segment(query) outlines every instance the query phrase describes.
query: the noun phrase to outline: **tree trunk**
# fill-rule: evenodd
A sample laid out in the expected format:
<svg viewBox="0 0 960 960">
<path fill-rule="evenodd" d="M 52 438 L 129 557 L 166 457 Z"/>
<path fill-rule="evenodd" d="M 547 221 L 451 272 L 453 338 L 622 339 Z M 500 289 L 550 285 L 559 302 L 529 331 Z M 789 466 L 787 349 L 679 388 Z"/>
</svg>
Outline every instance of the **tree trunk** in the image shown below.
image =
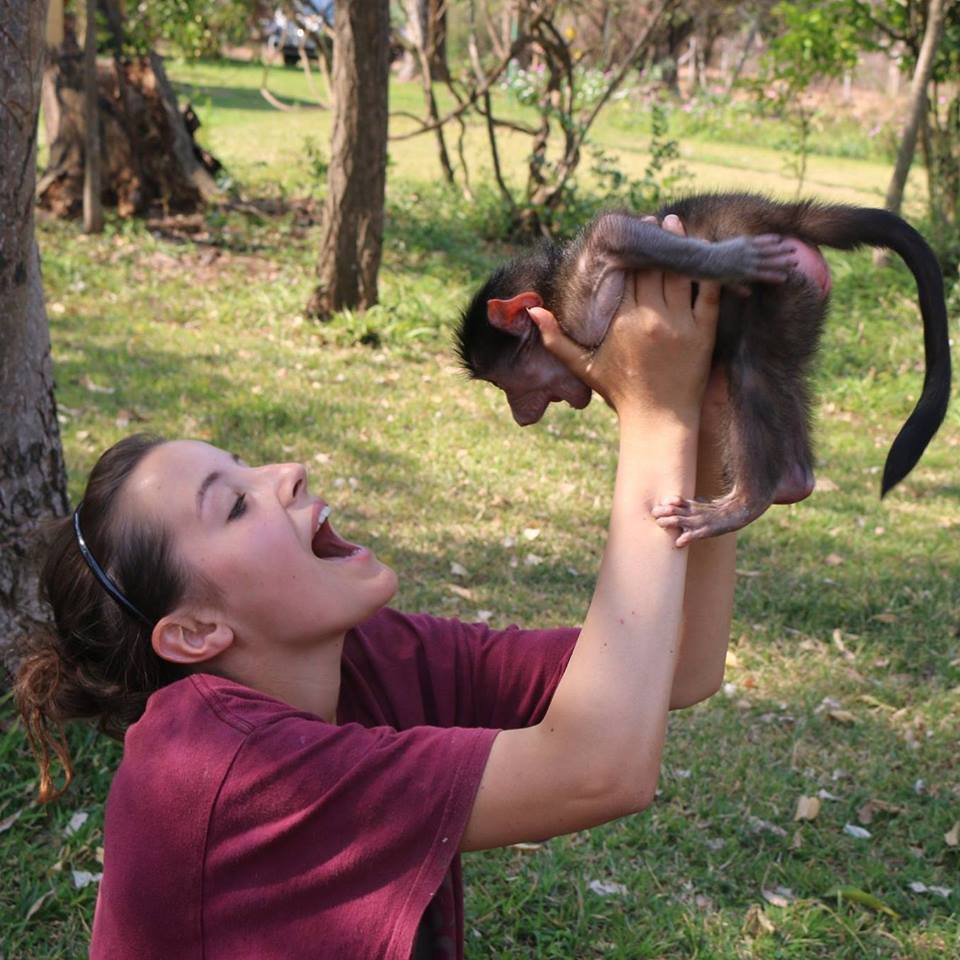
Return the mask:
<svg viewBox="0 0 960 960">
<path fill-rule="evenodd" d="M 0 137 L 0 323 L 0 652 L 6 660 L 16 639 L 49 619 L 38 599 L 38 577 L 32 560 L 38 522 L 48 517 L 65 515 L 68 509 L 65 476 L 53 388 L 53 372 L 33 218 L 38 115 L 44 52 L 44 3 L 0 0 L 0 114 L 4 136 Z"/>
<path fill-rule="evenodd" d="M 85 170 L 83 196 L 83 219 L 84 231 L 89 234 L 103 232 L 103 215 L 101 177 L 101 140 L 99 120 L 96 55 L 96 0 L 87 0 L 84 55 L 84 120 L 86 133 L 85 144 Z"/>
<path fill-rule="evenodd" d="M 387 111 L 389 56 L 389 0 L 341 0 L 335 8 L 335 44 L 333 77 L 335 97 L 328 189 L 324 207 L 318 265 L 318 284 L 307 306 L 308 315 L 323 319 L 343 307 L 365 309 L 378 302 L 377 280 L 382 248 L 387 145 Z"/>
<path fill-rule="evenodd" d="M 430 69 L 430 75 L 435 80 L 445 82 L 450 78 L 447 57 L 447 16 L 448 0 L 429 0 L 428 40 L 427 49 L 429 53 Z"/>
<path fill-rule="evenodd" d="M 926 27 L 911 86 L 908 114 L 897 155 L 895 169 L 886 195 L 885 206 L 889 212 L 900 213 L 905 185 L 914 154 L 919 127 L 926 110 L 926 91 L 933 69 L 936 51 L 941 38 L 943 25 L 943 0 L 929 0 Z"/>
<path fill-rule="evenodd" d="M 193 142 L 191 129 L 179 111 L 172 87 L 166 77 L 161 58 L 152 52 L 148 57 L 131 60 L 115 55 L 111 61 L 98 63 L 96 72 L 102 203 L 116 207 L 121 217 L 142 213 L 155 204 L 172 210 L 193 211 L 220 194 L 212 176 L 220 164 Z M 82 210 L 88 148 L 83 59 L 76 37 L 71 16 L 66 17 L 63 43 L 52 55 L 53 64 L 44 81 L 44 101 L 49 147 L 49 163 L 36 188 L 40 205 L 61 217 L 77 217 Z M 112 30 L 117 28 L 115 15 L 107 4 Z"/>
</svg>

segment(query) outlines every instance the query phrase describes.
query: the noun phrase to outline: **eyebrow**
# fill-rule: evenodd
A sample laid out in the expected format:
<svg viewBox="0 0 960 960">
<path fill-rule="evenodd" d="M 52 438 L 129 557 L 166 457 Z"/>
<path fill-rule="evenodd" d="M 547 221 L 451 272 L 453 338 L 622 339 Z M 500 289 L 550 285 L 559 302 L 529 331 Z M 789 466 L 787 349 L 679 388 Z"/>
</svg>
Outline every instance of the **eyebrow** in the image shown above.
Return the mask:
<svg viewBox="0 0 960 960">
<path fill-rule="evenodd" d="M 214 470 L 207 475 L 202 482 L 198 490 L 196 498 L 196 510 L 198 517 L 200 516 L 204 498 L 211 485 L 222 478 L 222 471 L 218 470 Z M 231 455 L 235 463 L 240 463 L 240 459 L 239 455 L 232 453 Z"/>
</svg>

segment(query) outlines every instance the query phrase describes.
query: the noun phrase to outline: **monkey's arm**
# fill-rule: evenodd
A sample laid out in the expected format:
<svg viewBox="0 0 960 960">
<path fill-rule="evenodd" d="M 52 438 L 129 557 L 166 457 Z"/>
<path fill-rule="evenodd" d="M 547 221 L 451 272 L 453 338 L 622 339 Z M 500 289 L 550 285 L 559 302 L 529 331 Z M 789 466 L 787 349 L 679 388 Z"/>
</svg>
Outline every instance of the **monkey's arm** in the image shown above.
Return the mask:
<svg viewBox="0 0 960 960">
<path fill-rule="evenodd" d="M 700 539 L 690 544 L 680 637 L 680 652 L 671 692 L 671 710 L 687 707 L 712 695 L 722 683 L 733 608 L 735 581 L 736 532 L 716 537 Z M 722 424 L 728 397 L 726 381 L 719 369 L 714 370 L 704 403 L 698 447 L 696 493 L 697 497 L 714 498 L 724 492 L 721 450 Z"/>
</svg>

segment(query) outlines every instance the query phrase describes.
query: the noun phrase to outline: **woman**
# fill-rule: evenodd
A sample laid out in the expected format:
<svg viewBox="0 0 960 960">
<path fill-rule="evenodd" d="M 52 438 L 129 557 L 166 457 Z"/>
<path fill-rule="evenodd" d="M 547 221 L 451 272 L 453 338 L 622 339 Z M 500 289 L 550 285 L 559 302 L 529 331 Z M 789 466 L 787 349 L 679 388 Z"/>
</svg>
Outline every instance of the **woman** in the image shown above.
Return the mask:
<svg viewBox="0 0 960 960">
<path fill-rule="evenodd" d="M 342 540 L 330 526 L 328 505 L 310 493 L 303 467 L 291 463 L 254 467 L 206 443 L 128 438 L 103 455 L 91 475 L 83 501 L 58 532 L 44 572 L 57 630 L 23 659 L 15 692 L 42 766 L 41 792 L 50 797 L 49 750 L 69 758 L 53 731 L 71 717 L 96 717 L 105 731 L 124 737 L 124 756 L 107 801 L 104 867 L 90 953 L 95 958 L 434 958 L 463 956 L 459 852 L 564 834 L 645 809 L 655 794 L 668 708 L 688 705 L 714 693 L 721 681 L 732 602 L 734 540 L 729 537 L 675 549 L 670 517 L 657 518 L 657 505 L 673 496 L 712 495 L 720 478 L 711 440 L 722 403 L 701 412 L 717 313 L 718 287 L 703 283 L 692 308 L 689 280 L 652 273 L 640 275 L 601 349 L 591 358 L 563 337 L 550 313 L 534 310 L 545 344 L 617 410 L 620 447 L 609 534 L 593 599 L 581 630 L 501 631 L 387 610 L 397 577 L 368 550 Z"/>
</svg>

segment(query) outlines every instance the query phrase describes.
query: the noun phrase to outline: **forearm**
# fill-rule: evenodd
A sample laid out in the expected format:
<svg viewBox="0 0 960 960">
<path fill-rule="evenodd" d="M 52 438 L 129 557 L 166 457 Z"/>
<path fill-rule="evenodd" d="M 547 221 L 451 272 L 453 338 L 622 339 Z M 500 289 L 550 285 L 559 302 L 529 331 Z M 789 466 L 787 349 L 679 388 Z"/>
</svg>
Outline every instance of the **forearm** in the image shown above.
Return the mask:
<svg viewBox="0 0 960 960">
<path fill-rule="evenodd" d="M 652 506 L 677 493 L 692 494 L 695 477 L 696 424 L 661 419 L 625 418 L 621 423 L 620 455 L 612 507 L 609 535 L 596 587 L 579 639 L 541 727 L 544 736 L 554 740 L 567 764 L 582 765 L 599 792 L 619 797 L 628 810 L 648 804 L 656 785 L 677 656 L 688 551 L 675 549 L 675 534 L 659 527 L 651 515 Z M 571 775 L 584 776 L 584 770 L 571 771 Z"/>
<path fill-rule="evenodd" d="M 721 536 L 698 540 L 690 544 L 680 631 L 680 650 L 671 695 L 671 709 L 686 707 L 709 697 L 721 686 L 733 608 L 735 582 L 736 532 Z M 721 495 L 723 491 L 722 458 L 717 444 L 709 437 L 701 436 L 697 463 L 696 496 L 712 498 Z"/>
</svg>

